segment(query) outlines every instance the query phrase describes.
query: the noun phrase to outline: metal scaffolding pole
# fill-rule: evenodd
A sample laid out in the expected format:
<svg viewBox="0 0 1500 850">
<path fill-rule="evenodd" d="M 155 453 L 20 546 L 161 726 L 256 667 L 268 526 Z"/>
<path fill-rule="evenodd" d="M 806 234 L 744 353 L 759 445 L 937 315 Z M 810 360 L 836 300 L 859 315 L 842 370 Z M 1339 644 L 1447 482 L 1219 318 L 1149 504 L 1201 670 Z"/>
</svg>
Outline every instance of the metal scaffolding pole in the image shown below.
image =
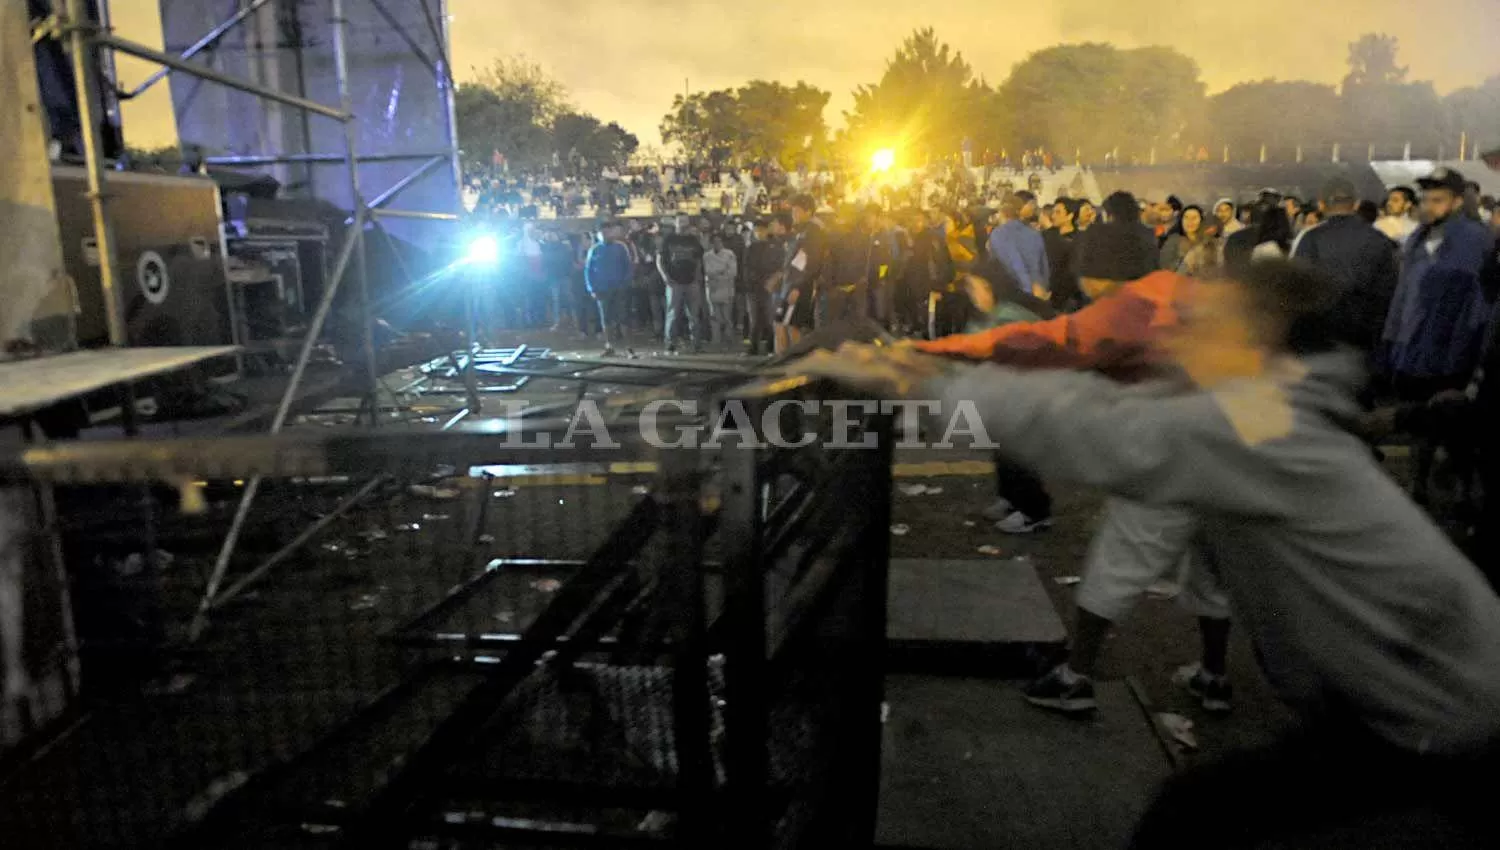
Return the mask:
<svg viewBox="0 0 1500 850">
<path fill-rule="evenodd" d="M 309 154 L 210 157 L 208 163 L 226 165 L 262 165 L 289 162 L 344 162 L 348 170 L 354 218 L 336 266 L 311 323 L 292 374 L 269 430 L 279 433 L 290 412 L 308 362 L 330 312 L 338 287 L 354 262 L 362 317 L 367 396 L 371 401 L 372 422 L 377 421 L 379 377 L 375 357 L 364 231 L 376 215 L 439 221 L 458 221 L 458 213 L 373 210 L 365 203 L 360 186 L 357 149 L 348 64 L 348 28 L 344 0 L 332 0 L 335 64 L 340 102 L 337 108 L 241 80 L 184 60 L 203 51 L 270 1 L 254 0 L 234 16 L 213 29 L 180 56 L 155 50 L 105 32 L 90 22 L 85 0 L 53 0 L 57 26 L 38 28 L 38 39 L 55 32 L 69 41 L 77 89 L 95 232 L 100 254 L 101 277 L 111 344 L 127 343 L 117 267 L 118 250 L 109 218 L 97 89 L 101 47 L 160 64 L 166 68 L 129 94 L 137 95 L 174 70 L 274 102 L 328 117 L 344 123 L 345 155 Z M 440 153 L 374 155 L 363 161 L 425 161 L 377 200 L 383 205 L 421 176 L 448 161 L 455 181 L 455 211 L 460 183 L 452 100 L 452 79 L 443 42 L 448 37 L 446 6 L 441 4 L 442 25 L 435 22 L 425 0 L 420 0 L 422 12 L 436 41 L 437 65 L 401 27 L 382 5 L 377 9 L 419 58 L 432 69 L 443 100 L 447 149 Z M 244 491 L 190 631 L 190 640 L 196 640 L 218 595 L 244 525 L 259 490 L 260 478 L 252 478 Z"/>
<path fill-rule="evenodd" d="M 103 143 L 100 134 L 102 119 L 99 107 L 96 46 L 91 41 L 92 29 L 85 0 L 67 0 L 64 8 L 53 7 L 65 23 L 78 103 L 80 127 L 85 155 L 91 212 L 98 251 L 101 294 L 104 304 L 109 340 L 111 346 L 126 346 L 128 342 L 119 281 L 118 250 L 108 210 Z"/>
<path fill-rule="evenodd" d="M 456 214 L 462 211 L 462 174 L 459 151 L 452 74 L 443 45 L 449 43 L 449 18 L 446 0 L 438 0 L 439 20 L 435 32 L 439 53 L 439 65 L 435 72 L 436 80 L 443 103 L 445 138 L 449 145 L 449 166 L 455 189 L 454 210 Z M 475 370 L 475 354 L 478 349 L 478 322 L 477 293 L 473 276 L 469 275 L 465 302 L 466 341 L 469 347 L 469 355 L 465 360 L 463 379 L 468 407 L 477 414 L 482 410 L 482 398 L 478 388 L 478 379 Z M 426 0 L 422 0 L 424 15 L 428 14 Z M 429 26 L 433 23 L 429 15 Z"/>
<path fill-rule="evenodd" d="M 96 43 L 130 55 L 166 66 L 230 88 L 347 123 L 353 117 L 346 109 L 336 109 L 312 100 L 291 95 L 225 75 L 204 66 L 182 61 L 171 54 L 164 53 L 109 34 L 97 34 L 93 39 Z M 70 7 L 75 0 L 68 0 Z"/>
<path fill-rule="evenodd" d="M 403 190 L 435 168 L 446 164 L 447 156 L 434 156 L 409 173 L 368 203 L 369 207 L 373 210 L 377 210 L 383 207 L 392 200 Z"/>
<path fill-rule="evenodd" d="M 272 0 L 253 0 L 232 17 L 212 29 L 196 42 L 181 53 L 178 58 L 184 61 L 189 59 L 213 45 L 228 32 L 270 2 Z M 169 67 L 164 67 L 149 77 L 133 90 L 122 94 L 125 99 L 135 98 L 169 75 L 173 69 Z"/>
<path fill-rule="evenodd" d="M 384 208 L 372 211 L 372 215 L 377 218 L 399 218 L 436 221 L 457 221 L 461 219 L 457 214 L 423 211 L 417 211 Z"/>
<path fill-rule="evenodd" d="M 343 154 L 285 154 L 283 155 L 226 155 L 205 157 L 204 162 L 209 165 L 240 166 L 258 166 L 288 164 L 339 164 L 345 161 Z M 434 153 L 364 155 L 360 158 L 361 162 L 367 163 L 427 160 L 436 157 L 448 157 L 448 152 L 432 152 Z"/>
<path fill-rule="evenodd" d="M 365 210 L 356 210 L 355 220 L 348 230 L 334 270 L 324 291 L 299 352 L 298 358 L 269 429 L 271 434 L 278 434 L 288 417 L 312 353 L 358 244 L 356 234 L 362 231 L 366 219 Z M 189 641 L 196 641 L 207 624 L 207 614 L 213 606 L 234 554 L 242 531 L 258 493 L 263 478 L 255 476 L 248 481 L 218 555 L 211 575 L 189 631 Z"/>
<path fill-rule="evenodd" d="M 378 387 L 379 375 L 373 341 L 373 333 L 368 276 L 368 266 L 365 248 L 363 218 L 367 209 L 361 189 L 357 153 L 357 128 L 352 120 L 344 123 L 344 142 L 352 202 L 356 210 L 355 256 L 358 296 L 362 322 L 362 344 L 372 428 L 379 422 Z M 347 20 L 344 13 L 344 0 L 331 0 L 335 73 L 340 104 L 343 111 L 350 112 L 352 100 L 350 91 L 347 50 L 348 46 Z"/>
</svg>

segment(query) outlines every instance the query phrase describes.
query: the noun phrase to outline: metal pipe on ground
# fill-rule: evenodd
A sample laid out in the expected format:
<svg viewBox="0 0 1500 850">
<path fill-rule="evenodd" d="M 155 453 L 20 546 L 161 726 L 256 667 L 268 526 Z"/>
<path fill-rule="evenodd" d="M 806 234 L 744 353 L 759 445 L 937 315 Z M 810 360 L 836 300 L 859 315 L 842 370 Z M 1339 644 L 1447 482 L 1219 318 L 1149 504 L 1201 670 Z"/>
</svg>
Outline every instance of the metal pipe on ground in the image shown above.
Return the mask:
<svg viewBox="0 0 1500 850">
<path fill-rule="evenodd" d="M 348 230 L 333 272 L 308 329 L 287 387 L 284 391 L 269 431 L 273 435 L 280 432 L 288 415 L 311 356 L 353 255 L 356 244 L 355 237 L 362 228 L 366 217 L 365 210 L 356 211 L 355 221 Z M 190 626 L 188 637 L 190 643 L 197 641 L 207 624 L 207 613 L 212 607 L 263 479 L 256 475 L 249 480 L 238 505 L 196 614 Z"/>
<path fill-rule="evenodd" d="M 321 531 L 355 507 L 384 483 L 390 480 L 388 476 L 380 475 L 370 480 L 341 502 L 331 511 L 307 527 L 292 540 L 211 600 L 211 609 L 219 608 L 236 598 L 245 588 L 264 577 L 268 572 L 300 549 Z"/>
</svg>

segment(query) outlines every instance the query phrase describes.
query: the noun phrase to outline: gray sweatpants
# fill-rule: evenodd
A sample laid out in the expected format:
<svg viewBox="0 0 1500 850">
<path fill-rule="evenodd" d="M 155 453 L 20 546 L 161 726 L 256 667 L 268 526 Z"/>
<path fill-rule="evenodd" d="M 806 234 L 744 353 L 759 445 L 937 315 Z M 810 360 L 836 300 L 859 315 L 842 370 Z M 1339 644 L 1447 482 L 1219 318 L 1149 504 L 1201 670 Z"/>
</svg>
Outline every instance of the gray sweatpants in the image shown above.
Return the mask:
<svg viewBox="0 0 1500 850">
<path fill-rule="evenodd" d="M 696 345 L 701 341 L 702 336 L 699 326 L 699 316 L 704 304 L 704 291 L 702 285 L 698 284 L 683 285 L 668 283 L 666 289 L 666 313 L 664 339 L 669 346 L 678 343 L 681 322 L 684 318 L 688 326 L 689 341 Z"/>
</svg>

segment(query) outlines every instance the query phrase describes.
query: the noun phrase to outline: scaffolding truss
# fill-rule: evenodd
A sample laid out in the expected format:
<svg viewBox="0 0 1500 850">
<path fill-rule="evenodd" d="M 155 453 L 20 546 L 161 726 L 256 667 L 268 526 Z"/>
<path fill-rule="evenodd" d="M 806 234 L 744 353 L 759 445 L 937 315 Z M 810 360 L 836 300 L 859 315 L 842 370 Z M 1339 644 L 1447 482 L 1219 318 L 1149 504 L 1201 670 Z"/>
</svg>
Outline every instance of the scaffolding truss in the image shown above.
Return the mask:
<svg viewBox="0 0 1500 850">
<path fill-rule="evenodd" d="M 310 323 L 269 430 L 279 434 L 300 392 L 307 366 L 345 279 L 352 276 L 359 308 L 365 404 L 372 428 L 379 420 L 379 371 L 373 341 L 373 315 L 365 247 L 368 228 L 395 247 L 395 242 L 376 219 L 382 217 L 448 221 L 459 220 L 461 178 L 452 98 L 454 85 L 446 49 L 448 16 L 446 0 L 401 0 L 408 7 L 415 3 L 435 39 L 436 55 L 429 55 L 382 0 L 330 0 L 333 58 L 339 103 L 327 104 L 231 76 L 191 60 L 218 44 L 226 35 L 269 8 L 273 0 L 251 0 L 177 55 L 117 37 L 88 14 L 87 0 L 54 0 L 52 17 L 33 28 L 33 39 L 58 38 L 69 44 L 79 106 L 90 199 L 111 346 L 128 345 L 117 267 L 119 249 L 110 220 L 98 85 L 115 52 L 158 64 L 162 68 L 122 98 L 136 97 L 173 73 L 183 74 L 343 124 L 343 150 L 336 153 L 278 154 L 272 153 L 206 158 L 208 164 L 265 165 L 289 162 L 345 165 L 352 208 L 341 252 Z M 439 96 L 446 146 L 442 151 L 361 158 L 350 92 L 347 6 L 367 1 L 430 74 Z M 206 614 L 215 605 L 242 530 L 259 491 L 262 479 L 255 477 L 246 486 L 208 582 L 190 634 L 195 641 L 207 623 Z M 450 211 L 402 210 L 388 206 L 422 177 L 444 166 L 450 171 L 454 189 Z M 413 170 L 373 198 L 366 200 L 359 176 L 361 162 L 419 162 Z M 471 298 L 469 328 L 471 345 L 475 328 Z M 478 410 L 478 394 L 470 392 L 471 409 Z M 416 283 L 403 267 L 409 287 Z M 466 374 L 473 387 L 472 365 Z M 134 406 L 126 403 L 127 418 Z"/>
</svg>

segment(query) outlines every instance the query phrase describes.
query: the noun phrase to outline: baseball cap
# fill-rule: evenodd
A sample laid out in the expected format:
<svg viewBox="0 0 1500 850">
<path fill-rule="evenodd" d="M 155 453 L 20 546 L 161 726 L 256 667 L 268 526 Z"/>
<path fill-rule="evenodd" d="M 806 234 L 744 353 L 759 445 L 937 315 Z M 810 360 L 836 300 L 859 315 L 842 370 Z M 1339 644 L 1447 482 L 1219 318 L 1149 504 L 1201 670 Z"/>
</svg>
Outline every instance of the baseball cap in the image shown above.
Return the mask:
<svg viewBox="0 0 1500 850">
<path fill-rule="evenodd" d="M 1330 179 L 1324 183 L 1319 195 L 1320 200 L 1326 203 L 1355 202 L 1359 201 L 1359 194 L 1353 182 L 1346 177 L 1338 176 Z"/>
<path fill-rule="evenodd" d="M 1461 196 L 1465 193 L 1468 181 L 1462 174 L 1455 170 L 1445 167 L 1439 167 L 1430 175 L 1417 181 L 1419 186 L 1425 190 L 1445 188 Z"/>
</svg>

